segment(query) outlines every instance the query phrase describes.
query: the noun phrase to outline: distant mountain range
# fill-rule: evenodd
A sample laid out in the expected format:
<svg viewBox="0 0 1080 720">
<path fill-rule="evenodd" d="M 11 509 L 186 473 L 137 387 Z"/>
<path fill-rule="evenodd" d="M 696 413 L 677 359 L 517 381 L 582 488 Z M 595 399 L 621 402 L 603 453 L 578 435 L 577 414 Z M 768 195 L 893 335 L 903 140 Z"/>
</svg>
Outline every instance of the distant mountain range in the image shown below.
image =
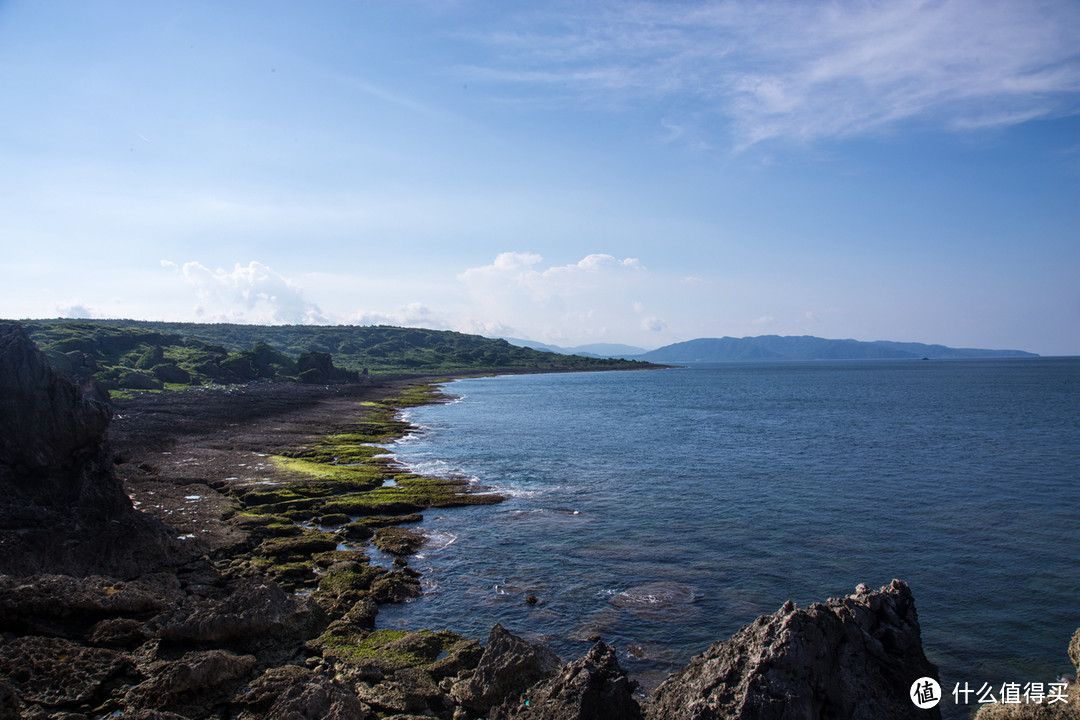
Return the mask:
<svg viewBox="0 0 1080 720">
<path fill-rule="evenodd" d="M 919 343 L 880 341 L 868 342 L 846 339 L 827 339 L 810 336 L 781 336 L 772 335 L 744 338 L 703 338 L 677 343 L 646 352 L 638 348 L 616 345 L 588 345 L 570 349 L 518 340 L 508 339 L 511 343 L 562 353 L 585 354 L 641 360 L 660 364 L 711 362 L 836 360 L 888 359 L 961 359 L 1007 357 L 1037 357 L 1037 354 L 1016 350 L 998 350 L 957 348 Z"/>
<path fill-rule="evenodd" d="M 646 349 L 629 345 L 609 343 L 597 343 L 578 346 L 570 348 L 536 342 L 528 340 L 512 338 L 502 338 L 513 345 L 562 354 L 568 354 L 588 357 L 611 358 L 621 358 L 637 356 L 646 353 Z"/>
</svg>

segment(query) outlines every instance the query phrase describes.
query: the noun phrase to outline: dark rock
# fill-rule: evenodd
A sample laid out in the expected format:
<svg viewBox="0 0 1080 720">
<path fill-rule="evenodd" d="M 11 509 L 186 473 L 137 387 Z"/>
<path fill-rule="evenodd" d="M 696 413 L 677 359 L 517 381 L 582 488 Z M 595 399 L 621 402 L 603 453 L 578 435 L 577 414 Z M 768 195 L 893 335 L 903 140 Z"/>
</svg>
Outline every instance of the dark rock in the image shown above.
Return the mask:
<svg viewBox="0 0 1080 720">
<path fill-rule="evenodd" d="M 132 688 L 125 694 L 125 704 L 132 709 L 168 709 L 183 715 L 204 715 L 212 708 L 231 697 L 236 688 L 255 668 L 255 658 L 249 655 L 238 655 L 222 650 L 211 650 L 187 653 L 177 660 L 169 661 L 159 660 L 139 669 L 150 678 Z"/>
<path fill-rule="evenodd" d="M 365 523 L 355 521 L 347 524 L 342 527 L 341 531 L 347 539 L 358 540 L 365 540 L 371 538 L 374 534 L 374 530 Z"/>
<path fill-rule="evenodd" d="M 373 542 L 378 549 L 397 556 L 403 556 L 415 554 L 426 541 L 426 537 L 419 532 L 396 526 L 382 527 L 375 530 Z"/>
<path fill-rule="evenodd" d="M 148 623 L 148 632 L 164 641 L 178 644 L 224 647 L 246 652 L 254 652 L 277 646 L 296 644 L 317 634 L 325 625 L 325 618 L 313 600 L 285 593 L 278 585 L 244 578 L 234 581 L 227 596 L 221 599 L 192 597 L 182 604 L 163 613 Z"/>
<path fill-rule="evenodd" d="M 597 642 L 585 656 L 565 666 L 556 676 L 538 683 L 517 698 L 511 698 L 490 712 L 490 720 L 641 720 L 641 709 L 632 694 L 637 684 L 630 681 L 619 665 L 614 648 Z"/>
<path fill-rule="evenodd" d="M 86 648 L 65 639 L 25 636 L 5 641 L 0 647 L 0 677 L 7 679 L 22 702 L 50 707 L 89 702 L 100 694 L 105 683 L 125 670 L 130 663 L 123 654 L 108 649 Z"/>
<path fill-rule="evenodd" d="M 362 703 L 353 692 L 337 681 L 308 669 L 295 666 L 286 666 L 270 669 L 234 696 L 231 703 L 239 720 L 364 720 L 372 716 L 369 708 Z"/>
<path fill-rule="evenodd" d="M 937 668 L 924 657 L 914 601 L 906 583 L 897 580 L 875 592 L 860 584 L 855 594 L 798 610 L 790 601 L 773 615 L 764 615 L 725 641 L 717 642 L 658 687 L 646 716 L 652 720 L 699 720 L 740 719 L 815 720 L 833 718 L 860 720 L 889 720 L 895 718 L 941 718 L 940 709 L 919 710 L 908 695 L 912 684 L 920 677 L 938 678 Z"/>
<path fill-rule="evenodd" d="M 23 705 L 14 686 L 6 679 L 0 676 L 0 720 L 20 720 L 23 716 Z"/>
<path fill-rule="evenodd" d="M 58 636 L 75 639 L 91 637 L 102 624 L 114 620 L 126 619 L 139 624 L 168 608 L 182 596 L 176 578 L 165 575 L 149 575 L 140 580 L 124 582 L 100 576 L 76 577 L 61 575 L 44 575 L 22 578 L 0 575 L 0 631 Z"/>
<path fill-rule="evenodd" d="M 112 412 L 107 406 L 86 398 L 78 386 L 52 367 L 19 325 L 0 324 L 0 413 L 4 429 L 0 436 L 0 462 L 6 498 L 10 503 L 25 502 L 39 507 L 78 508 L 112 517 L 131 506 L 118 483 L 86 482 L 87 466 L 99 461 L 105 434 Z"/>
<path fill-rule="evenodd" d="M 356 690 L 359 698 L 379 712 L 395 715 L 410 714 L 430 717 L 444 713 L 453 706 L 452 700 L 437 686 L 430 673 L 418 668 L 404 668 L 395 672 L 392 679 L 381 682 L 373 686 L 358 683 Z"/>
<path fill-rule="evenodd" d="M 179 367 L 174 363 L 163 363 L 153 367 L 151 371 L 156 378 L 165 383 L 170 383 L 189 384 L 191 381 L 190 373 Z"/>
<path fill-rule="evenodd" d="M 372 599 L 379 604 L 394 603 L 399 603 L 422 595 L 422 588 L 418 579 L 404 570 L 395 570 L 383 574 L 372 583 L 369 591 Z"/>
<path fill-rule="evenodd" d="M 496 624 L 489 634 L 487 645 L 472 676 L 453 685 L 450 694 L 456 701 L 470 710 L 479 714 L 485 714 L 491 709 L 520 694 L 536 683 L 555 674 L 559 667 L 559 659 L 552 651 L 540 645 L 530 643 L 504 629 L 500 624 Z"/>
<path fill-rule="evenodd" d="M 77 575 L 106 574 L 129 577 L 146 572 L 175 557 L 179 549 L 161 524 L 135 511 L 115 474 L 105 435 L 112 413 L 108 405 L 88 394 L 48 363 L 19 324 L 0 323 L 0 574 L 29 575 L 41 572 L 60 572 Z"/>
<path fill-rule="evenodd" d="M 99 622 L 92 628 L 88 639 L 90 644 L 99 647 L 134 647 L 144 642 L 147 638 L 144 628 L 144 623 L 128 618 L 114 618 Z"/>
</svg>

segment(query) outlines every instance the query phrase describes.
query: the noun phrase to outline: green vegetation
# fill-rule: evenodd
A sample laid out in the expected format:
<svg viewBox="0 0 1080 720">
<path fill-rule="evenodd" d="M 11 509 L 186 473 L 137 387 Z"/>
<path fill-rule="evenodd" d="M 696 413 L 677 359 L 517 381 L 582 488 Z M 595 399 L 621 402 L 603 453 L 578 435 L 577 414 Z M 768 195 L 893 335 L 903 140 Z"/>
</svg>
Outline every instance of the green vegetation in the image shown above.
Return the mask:
<svg viewBox="0 0 1080 720">
<path fill-rule="evenodd" d="M 432 507 L 446 507 L 495 503 L 504 500 L 499 495 L 468 492 L 467 484 L 462 480 L 426 477 L 405 472 L 387 457 L 388 451 L 370 442 L 387 442 L 403 435 L 411 426 L 395 417 L 396 408 L 442 399 L 432 384 L 416 383 L 397 396 L 378 402 L 366 403 L 364 416 L 347 432 L 328 435 L 273 457 L 277 482 L 230 486 L 226 489 L 242 506 L 232 520 L 260 540 L 250 553 L 237 559 L 231 567 L 238 574 L 260 573 L 268 575 L 290 589 L 319 585 L 316 595 L 335 607 L 346 598 L 388 602 L 410 597 L 421 590 L 414 577 L 394 571 L 372 576 L 372 571 L 356 568 L 336 568 L 318 576 L 316 568 L 365 556 L 337 549 L 343 541 L 366 541 L 374 535 L 377 548 L 398 555 L 412 554 L 424 541 L 423 535 L 394 526 L 421 521 L 418 511 Z M 316 521 L 324 530 L 297 525 L 296 521 Z"/>
<path fill-rule="evenodd" d="M 382 326 L 266 326 L 226 324 L 171 323 L 127 320 L 35 320 L 23 322 L 29 334 L 55 365 L 76 378 L 96 378 L 109 389 L 152 390 L 215 383 L 228 384 L 272 380 L 319 384 L 335 382 L 360 382 L 369 373 L 416 373 L 453 375 L 467 373 L 634 369 L 651 367 L 648 363 L 560 355 L 512 345 L 505 341 L 454 332 Z M 403 404 L 420 404 L 431 401 L 421 394 Z"/>
<path fill-rule="evenodd" d="M 414 632 L 386 629 L 370 633 L 344 632 L 328 632 L 312 643 L 321 649 L 323 656 L 351 664 L 373 666 L 384 672 L 391 672 L 410 667 L 416 667 L 431 671 L 437 669 L 436 662 L 442 655 L 453 654 L 470 647 L 470 643 L 460 636 L 449 631 L 434 632 L 426 630 Z"/>
</svg>

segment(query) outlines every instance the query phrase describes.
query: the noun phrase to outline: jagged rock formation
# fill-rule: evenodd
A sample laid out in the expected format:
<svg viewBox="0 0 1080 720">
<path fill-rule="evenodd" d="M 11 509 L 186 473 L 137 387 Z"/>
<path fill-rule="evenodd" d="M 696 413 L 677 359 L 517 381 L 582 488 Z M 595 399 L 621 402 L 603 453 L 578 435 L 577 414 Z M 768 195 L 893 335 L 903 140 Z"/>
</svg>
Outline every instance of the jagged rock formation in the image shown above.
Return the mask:
<svg viewBox="0 0 1080 720">
<path fill-rule="evenodd" d="M 114 473 L 105 433 L 112 414 L 108 406 L 52 367 L 18 324 L 0 324 L 0 572 L 22 575 L 46 571 L 85 574 L 103 573 L 131 576 L 150 569 L 170 554 L 170 546 L 163 526 L 136 512 Z"/>
<path fill-rule="evenodd" d="M 855 594 L 798 609 L 790 601 L 774 614 L 762 616 L 727 640 L 716 643 L 659 686 L 646 716 L 651 720 L 824 720 L 828 719 L 875 720 L 941 717 L 939 708 L 919 710 L 909 696 L 911 685 L 920 677 L 938 678 L 937 668 L 924 657 L 914 601 L 906 583 L 897 580 L 875 592 L 860 584 Z"/>
<path fill-rule="evenodd" d="M 538 682 L 555 674 L 559 666 L 559 658 L 551 651 L 543 646 L 530 643 L 508 632 L 497 623 L 489 633 L 487 645 L 476 669 L 470 678 L 456 683 L 450 691 L 451 697 L 465 708 L 482 715 L 487 713 L 491 708 L 516 697 Z"/>
<path fill-rule="evenodd" d="M 557 675 L 536 684 L 521 696 L 509 698 L 489 714 L 490 720 L 641 720 L 641 709 L 632 694 L 637 684 L 628 679 L 618 663 L 614 648 L 598 641 L 585 656 L 563 667 Z"/>
</svg>

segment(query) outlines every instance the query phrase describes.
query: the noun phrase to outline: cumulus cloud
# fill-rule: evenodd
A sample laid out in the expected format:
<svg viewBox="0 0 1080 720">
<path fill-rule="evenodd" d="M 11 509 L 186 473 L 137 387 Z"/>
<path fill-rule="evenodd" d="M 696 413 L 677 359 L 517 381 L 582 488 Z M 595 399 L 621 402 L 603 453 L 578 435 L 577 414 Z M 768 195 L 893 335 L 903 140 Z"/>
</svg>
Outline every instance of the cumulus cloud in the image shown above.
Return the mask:
<svg viewBox="0 0 1080 720">
<path fill-rule="evenodd" d="M 733 129 L 736 148 L 775 138 L 804 141 L 873 134 L 910 119 L 958 129 L 1009 126 L 1036 118 L 1077 113 L 1080 90 L 1080 5 L 1073 0 L 892 0 L 888 2 L 756 3 L 734 0 L 712 3 L 664 2 L 604 3 L 561 7 L 556 16 L 540 23 L 537 9 L 520 14 L 518 28 L 503 28 L 484 39 L 498 51 L 488 65 L 461 69 L 494 83 L 549 88 L 548 101 L 632 105 L 651 104 L 663 108 L 665 140 L 682 140 L 701 116 Z"/>
<path fill-rule="evenodd" d="M 542 256 L 527 252 L 506 252 L 498 255 L 491 264 L 467 269 L 457 277 L 469 293 L 471 318 L 465 322 L 471 326 L 500 328 L 501 333 L 554 342 L 568 337 L 583 338 L 600 338 L 630 323 L 636 324 L 633 313 L 619 309 L 632 307 L 629 296 L 647 275 L 636 258 L 620 259 L 608 254 L 591 254 L 574 263 L 544 267 Z"/>
<path fill-rule="evenodd" d="M 351 316 L 350 321 L 362 325 L 387 325 L 407 327 L 420 327 L 439 330 L 450 328 L 447 322 L 438 314 L 419 302 L 412 302 L 387 312 L 371 311 L 358 311 Z"/>
<path fill-rule="evenodd" d="M 269 324 L 310 324 L 328 322 L 317 306 L 305 299 L 300 285 L 259 262 L 251 261 L 247 266 L 237 263 L 231 271 L 220 268 L 212 270 L 194 260 L 180 266 L 168 261 L 161 261 L 164 267 L 172 268 L 187 283 L 194 287 L 198 303 L 195 314 L 205 321 Z"/>
<path fill-rule="evenodd" d="M 55 306 L 57 317 L 68 319 L 88 319 L 102 317 L 99 312 L 90 308 L 78 300 L 68 304 Z"/>
<path fill-rule="evenodd" d="M 660 332 L 666 329 L 667 325 L 661 320 L 655 316 L 650 315 L 642 318 L 640 325 L 641 329 L 652 332 Z"/>
</svg>

